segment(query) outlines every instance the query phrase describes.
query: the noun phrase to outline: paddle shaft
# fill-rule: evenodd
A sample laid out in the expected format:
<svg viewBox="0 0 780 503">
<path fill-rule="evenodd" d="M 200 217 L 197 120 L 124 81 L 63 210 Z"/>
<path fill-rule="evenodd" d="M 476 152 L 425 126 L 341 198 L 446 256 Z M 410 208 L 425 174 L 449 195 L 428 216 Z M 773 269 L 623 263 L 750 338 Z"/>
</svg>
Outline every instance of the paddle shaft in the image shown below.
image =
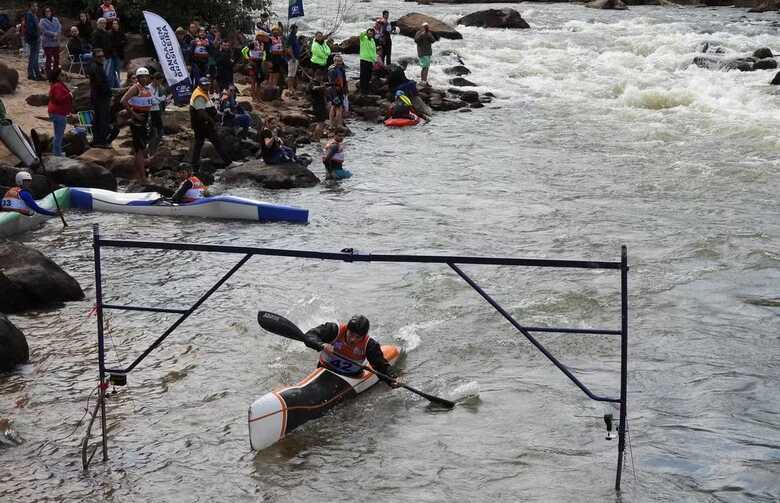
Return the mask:
<svg viewBox="0 0 780 503">
<path fill-rule="evenodd" d="M 37 132 L 33 129 L 31 133 L 34 148 L 38 157 L 40 165 L 46 178 L 55 203 L 55 207 L 64 227 L 68 227 L 68 225 L 64 218 L 63 213 L 59 205 L 56 194 L 51 181 L 47 174 L 40 146 L 40 140 Z"/>
<path fill-rule="evenodd" d="M 261 327 L 270 332 L 292 339 L 302 342 L 306 341 L 303 333 L 294 323 L 279 315 L 263 311 L 258 311 L 258 321 Z M 396 384 L 432 402 L 443 406 L 447 408 L 452 408 L 456 405 L 454 402 L 423 392 L 403 383 Z M 361 364 L 343 357 L 339 355 L 339 357 L 349 361 L 362 369 L 371 373 L 384 380 L 392 382 L 393 378 L 370 367 Z M 323 350 L 322 344 L 318 350 Z"/>
</svg>

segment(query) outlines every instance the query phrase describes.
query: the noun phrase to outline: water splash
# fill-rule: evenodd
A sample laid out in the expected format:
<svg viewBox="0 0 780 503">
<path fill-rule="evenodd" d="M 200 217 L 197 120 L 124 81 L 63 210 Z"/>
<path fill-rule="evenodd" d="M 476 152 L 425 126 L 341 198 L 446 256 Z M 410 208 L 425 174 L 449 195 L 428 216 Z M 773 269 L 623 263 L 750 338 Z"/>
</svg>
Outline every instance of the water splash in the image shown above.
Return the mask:
<svg viewBox="0 0 780 503">
<path fill-rule="evenodd" d="M 480 398 L 480 389 L 478 381 L 470 381 L 457 386 L 450 394 L 450 399 L 453 401 L 464 404 L 471 404 L 479 402 Z"/>
</svg>

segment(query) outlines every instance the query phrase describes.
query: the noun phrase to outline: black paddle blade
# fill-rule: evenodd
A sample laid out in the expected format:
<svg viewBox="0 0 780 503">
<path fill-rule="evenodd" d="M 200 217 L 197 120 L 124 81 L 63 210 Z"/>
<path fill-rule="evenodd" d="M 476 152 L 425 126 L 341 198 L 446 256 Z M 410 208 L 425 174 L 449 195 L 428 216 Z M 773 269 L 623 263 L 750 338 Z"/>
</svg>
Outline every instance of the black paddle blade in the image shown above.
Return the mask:
<svg viewBox="0 0 780 503">
<path fill-rule="evenodd" d="M 283 317 L 274 313 L 263 311 L 258 311 L 258 315 L 257 317 L 259 325 L 264 329 L 275 334 L 299 341 L 304 341 L 304 334 L 295 324 Z"/>
<path fill-rule="evenodd" d="M 401 384 L 401 387 L 413 392 L 426 399 L 432 403 L 447 409 L 451 409 L 455 407 L 456 403 L 451 401 L 443 398 L 428 394 L 404 384 Z"/>
</svg>

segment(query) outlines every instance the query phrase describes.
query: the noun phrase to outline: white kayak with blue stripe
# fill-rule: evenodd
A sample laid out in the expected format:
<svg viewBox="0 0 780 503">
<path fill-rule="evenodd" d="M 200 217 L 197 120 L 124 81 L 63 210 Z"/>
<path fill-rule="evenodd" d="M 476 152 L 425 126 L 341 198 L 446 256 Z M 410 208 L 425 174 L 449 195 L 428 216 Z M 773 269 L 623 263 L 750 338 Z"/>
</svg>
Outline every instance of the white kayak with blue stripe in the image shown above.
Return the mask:
<svg viewBox="0 0 780 503">
<path fill-rule="evenodd" d="M 120 193 L 96 188 L 70 188 L 71 208 L 99 211 L 175 217 L 192 217 L 248 220 L 265 222 L 282 221 L 301 223 L 308 223 L 308 210 L 289 206 L 275 204 L 229 195 L 206 197 L 191 203 L 176 204 L 165 200 L 162 195 L 156 192 L 140 193 Z"/>
</svg>

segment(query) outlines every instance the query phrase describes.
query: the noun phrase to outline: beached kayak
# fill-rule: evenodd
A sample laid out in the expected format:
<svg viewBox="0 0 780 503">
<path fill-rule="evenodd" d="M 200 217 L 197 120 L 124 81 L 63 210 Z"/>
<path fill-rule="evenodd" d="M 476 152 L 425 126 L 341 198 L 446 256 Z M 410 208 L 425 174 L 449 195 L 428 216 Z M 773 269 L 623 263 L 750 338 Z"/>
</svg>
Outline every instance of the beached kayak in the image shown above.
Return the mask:
<svg viewBox="0 0 780 503">
<path fill-rule="evenodd" d="M 49 219 L 58 217 L 51 217 L 37 213 L 32 216 L 27 216 L 17 212 L 4 211 L 0 213 L 0 237 L 7 237 L 22 233 L 26 231 L 38 228 Z M 55 196 L 61 209 L 69 208 L 70 203 L 69 192 L 69 188 L 61 188 L 41 199 L 36 201 L 40 207 L 56 212 L 57 208 L 54 199 Z"/>
<path fill-rule="evenodd" d="M 39 160 L 34 148 L 32 144 L 23 132 L 20 127 L 7 121 L 7 122 L 0 124 L 0 140 L 14 155 L 20 159 L 25 166 L 30 167 L 36 165 Z"/>
<path fill-rule="evenodd" d="M 175 204 L 165 201 L 162 195 L 156 192 L 142 193 L 120 193 L 101 189 L 87 188 L 71 188 L 71 208 L 99 211 L 175 217 L 193 217 L 263 221 L 284 221 L 302 223 L 308 222 L 308 210 L 300 208 L 274 204 L 233 196 L 221 196 L 207 197 L 191 203 Z"/>
<path fill-rule="evenodd" d="M 417 125 L 421 120 L 418 118 L 411 119 L 401 118 L 391 118 L 385 120 L 384 123 L 387 127 L 405 127 Z"/>
<path fill-rule="evenodd" d="M 254 402 L 249 409 L 249 428 L 250 444 L 252 449 L 259 450 L 269 447 L 306 422 L 318 418 L 342 401 L 353 398 L 378 382 L 378 377 L 367 371 L 355 378 L 343 376 L 323 368 L 317 368 L 298 384 L 265 394 Z M 385 358 L 390 364 L 394 364 L 400 355 L 399 348 L 391 345 L 383 346 L 382 350 Z"/>
</svg>

